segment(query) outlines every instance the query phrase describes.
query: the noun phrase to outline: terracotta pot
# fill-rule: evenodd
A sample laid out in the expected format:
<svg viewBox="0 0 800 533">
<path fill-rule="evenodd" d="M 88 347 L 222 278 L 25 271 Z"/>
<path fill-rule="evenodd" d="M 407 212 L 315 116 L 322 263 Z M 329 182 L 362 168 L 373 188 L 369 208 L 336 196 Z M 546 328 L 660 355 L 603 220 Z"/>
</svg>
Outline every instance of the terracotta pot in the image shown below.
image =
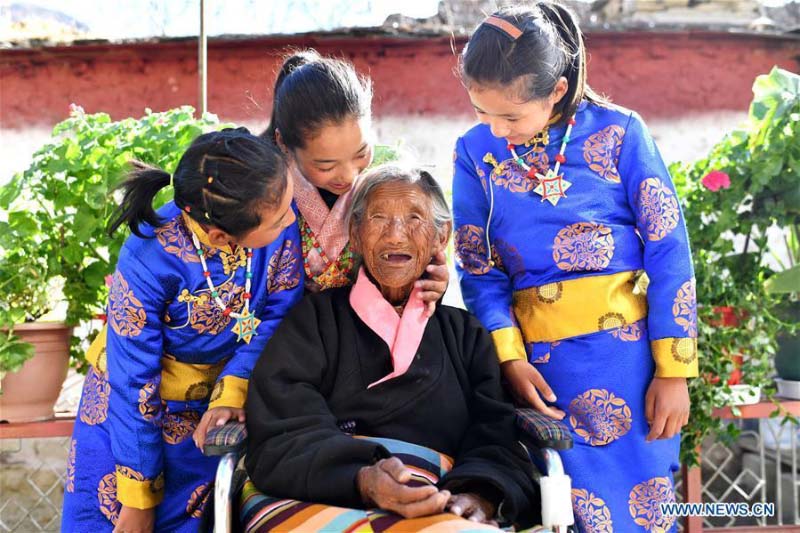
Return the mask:
<svg viewBox="0 0 800 533">
<path fill-rule="evenodd" d="M 25 362 L 22 368 L 16 372 L 6 374 L 2 381 L 2 394 L 0 394 L 0 420 L 10 422 L 23 422 L 45 420 L 53 417 L 53 407 L 58 398 L 68 370 L 70 340 L 72 329 L 61 323 L 39 323 L 35 322 L 14 326 L 14 333 L 23 340 L 34 345 L 35 353 L 34 357 Z"/>
</svg>

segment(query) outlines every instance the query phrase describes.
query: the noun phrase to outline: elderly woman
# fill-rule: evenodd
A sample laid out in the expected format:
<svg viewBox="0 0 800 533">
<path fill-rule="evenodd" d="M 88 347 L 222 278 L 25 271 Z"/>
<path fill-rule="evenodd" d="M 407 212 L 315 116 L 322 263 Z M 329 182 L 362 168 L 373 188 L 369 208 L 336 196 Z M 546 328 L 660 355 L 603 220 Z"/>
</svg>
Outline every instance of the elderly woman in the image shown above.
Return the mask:
<svg viewBox="0 0 800 533">
<path fill-rule="evenodd" d="M 364 261 L 354 286 L 309 295 L 291 310 L 267 345 L 251 377 L 247 403 L 248 452 L 245 464 L 251 480 L 245 488 L 242 518 L 250 532 L 278 529 L 315 530 L 350 530 L 368 522 L 373 531 L 418 531 L 430 526 L 439 531 L 493 529 L 499 523 L 527 526 L 538 518 L 531 503 L 539 500 L 527 457 L 515 439 L 514 412 L 501 387 L 497 360 L 489 334 L 466 311 L 441 305 L 428 320 L 415 285 L 436 252 L 446 249 L 452 227 L 449 209 L 439 186 L 427 172 L 383 165 L 364 175 L 355 185 L 349 217 L 350 240 Z"/>
</svg>

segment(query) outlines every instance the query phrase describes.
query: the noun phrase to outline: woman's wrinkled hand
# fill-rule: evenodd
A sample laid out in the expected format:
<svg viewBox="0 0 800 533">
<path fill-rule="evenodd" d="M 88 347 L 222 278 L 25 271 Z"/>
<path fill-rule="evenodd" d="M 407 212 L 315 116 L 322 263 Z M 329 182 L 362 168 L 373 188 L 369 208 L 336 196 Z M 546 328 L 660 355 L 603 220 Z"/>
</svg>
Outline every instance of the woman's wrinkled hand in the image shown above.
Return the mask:
<svg viewBox="0 0 800 533">
<path fill-rule="evenodd" d="M 501 364 L 501 370 L 513 394 L 519 402 L 530 406 L 548 416 L 557 420 L 563 419 L 566 413 L 555 407 L 546 405 L 544 400 L 551 402 L 556 401 L 556 397 L 552 390 L 543 377 L 536 368 L 525 360 L 519 359 L 505 362 Z"/>
<path fill-rule="evenodd" d="M 113 533 L 152 533 L 154 530 L 155 514 L 155 508 L 145 509 L 139 509 L 122 505 L 116 525 L 113 530 Z"/>
<path fill-rule="evenodd" d="M 682 427 L 688 423 L 690 411 L 690 401 L 687 383 L 685 378 L 661 378 L 655 377 L 652 381 L 647 391 L 646 396 L 645 414 L 650 430 L 646 438 L 647 441 L 672 438 L 679 433 Z"/>
<path fill-rule="evenodd" d="M 445 510 L 460 517 L 476 522 L 498 527 L 498 523 L 493 519 L 496 511 L 493 504 L 476 494 L 472 493 L 454 494 L 448 502 Z"/>
<path fill-rule="evenodd" d="M 222 426 L 229 421 L 234 420 L 241 422 L 245 422 L 245 412 L 243 408 L 225 407 L 218 407 L 206 410 L 193 434 L 193 439 L 197 448 L 202 449 L 208 430 L 213 427 Z"/>
<path fill-rule="evenodd" d="M 433 258 L 432 262 L 425 268 L 428 275 L 427 279 L 421 279 L 415 282 L 415 287 L 420 288 L 422 292 L 420 294 L 421 298 L 426 304 L 425 316 L 429 318 L 434 314 L 437 302 L 442 298 L 449 284 L 449 273 L 444 252 L 439 251 Z"/>
<path fill-rule="evenodd" d="M 428 485 L 417 487 L 411 487 L 407 485 L 411 478 L 411 472 L 396 456 L 388 459 L 381 460 L 374 465 L 360 469 L 357 476 L 357 486 L 365 504 L 370 507 L 375 507 L 396 513 L 406 518 L 413 518 L 442 513 L 450 497 L 450 491 L 439 491 L 434 485 Z"/>
</svg>

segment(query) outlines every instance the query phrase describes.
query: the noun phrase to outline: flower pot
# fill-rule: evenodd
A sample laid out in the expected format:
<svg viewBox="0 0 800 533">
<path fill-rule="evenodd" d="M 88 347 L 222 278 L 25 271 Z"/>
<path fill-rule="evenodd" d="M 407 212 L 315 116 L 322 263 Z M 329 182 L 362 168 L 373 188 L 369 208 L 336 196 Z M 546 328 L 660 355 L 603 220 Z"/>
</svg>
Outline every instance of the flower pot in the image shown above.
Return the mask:
<svg viewBox="0 0 800 533">
<path fill-rule="evenodd" d="M 758 403 L 761 398 L 761 387 L 743 384 L 730 385 L 730 392 L 724 392 L 721 388 L 717 393 L 721 402 L 730 406 L 749 405 Z"/>
<path fill-rule="evenodd" d="M 775 382 L 777 386 L 777 396 L 791 399 L 800 400 L 800 380 L 788 380 L 779 378 L 775 378 Z"/>
<path fill-rule="evenodd" d="M 774 358 L 775 369 L 779 377 L 785 380 L 796 381 L 800 381 L 800 331 L 792 335 L 787 331 L 783 331 L 777 336 L 778 348 Z M 800 324 L 800 301 L 785 305 L 778 312 L 778 317 L 789 323 Z"/>
<path fill-rule="evenodd" d="M 15 326 L 13 332 L 24 341 L 34 345 L 35 355 L 25 363 L 19 371 L 6 374 L 0 383 L 0 421 L 13 422 L 25 422 L 49 419 L 53 417 L 53 407 L 58 398 L 68 370 L 70 341 L 72 329 L 61 323 L 32 322 Z"/>
<path fill-rule="evenodd" d="M 774 361 L 776 370 L 779 376 L 785 380 L 800 381 L 800 335 L 780 335 L 778 338 L 778 349 Z"/>
</svg>

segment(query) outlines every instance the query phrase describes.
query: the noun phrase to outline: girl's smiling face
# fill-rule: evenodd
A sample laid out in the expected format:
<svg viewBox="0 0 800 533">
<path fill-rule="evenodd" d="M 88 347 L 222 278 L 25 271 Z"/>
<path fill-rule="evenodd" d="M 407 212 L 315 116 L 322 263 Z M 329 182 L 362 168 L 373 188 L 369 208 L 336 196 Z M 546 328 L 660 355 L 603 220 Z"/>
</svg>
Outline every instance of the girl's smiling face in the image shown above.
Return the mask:
<svg viewBox="0 0 800 533">
<path fill-rule="evenodd" d="M 372 161 L 372 143 L 370 117 L 351 117 L 337 123 L 326 123 L 305 140 L 305 146 L 291 151 L 291 156 L 301 174 L 313 185 L 337 195 L 343 194 L 350 190 L 354 180 Z"/>
<path fill-rule="evenodd" d="M 496 137 L 505 139 L 514 144 L 523 144 L 540 132 L 546 127 L 551 118 L 555 104 L 559 102 L 567 90 L 567 81 L 562 76 L 557 83 L 552 94 L 546 98 L 538 100 L 522 101 L 515 95 L 519 93 L 512 88 L 484 86 L 472 82 L 468 89 L 470 99 L 480 122 L 489 126 L 492 134 Z"/>
</svg>

